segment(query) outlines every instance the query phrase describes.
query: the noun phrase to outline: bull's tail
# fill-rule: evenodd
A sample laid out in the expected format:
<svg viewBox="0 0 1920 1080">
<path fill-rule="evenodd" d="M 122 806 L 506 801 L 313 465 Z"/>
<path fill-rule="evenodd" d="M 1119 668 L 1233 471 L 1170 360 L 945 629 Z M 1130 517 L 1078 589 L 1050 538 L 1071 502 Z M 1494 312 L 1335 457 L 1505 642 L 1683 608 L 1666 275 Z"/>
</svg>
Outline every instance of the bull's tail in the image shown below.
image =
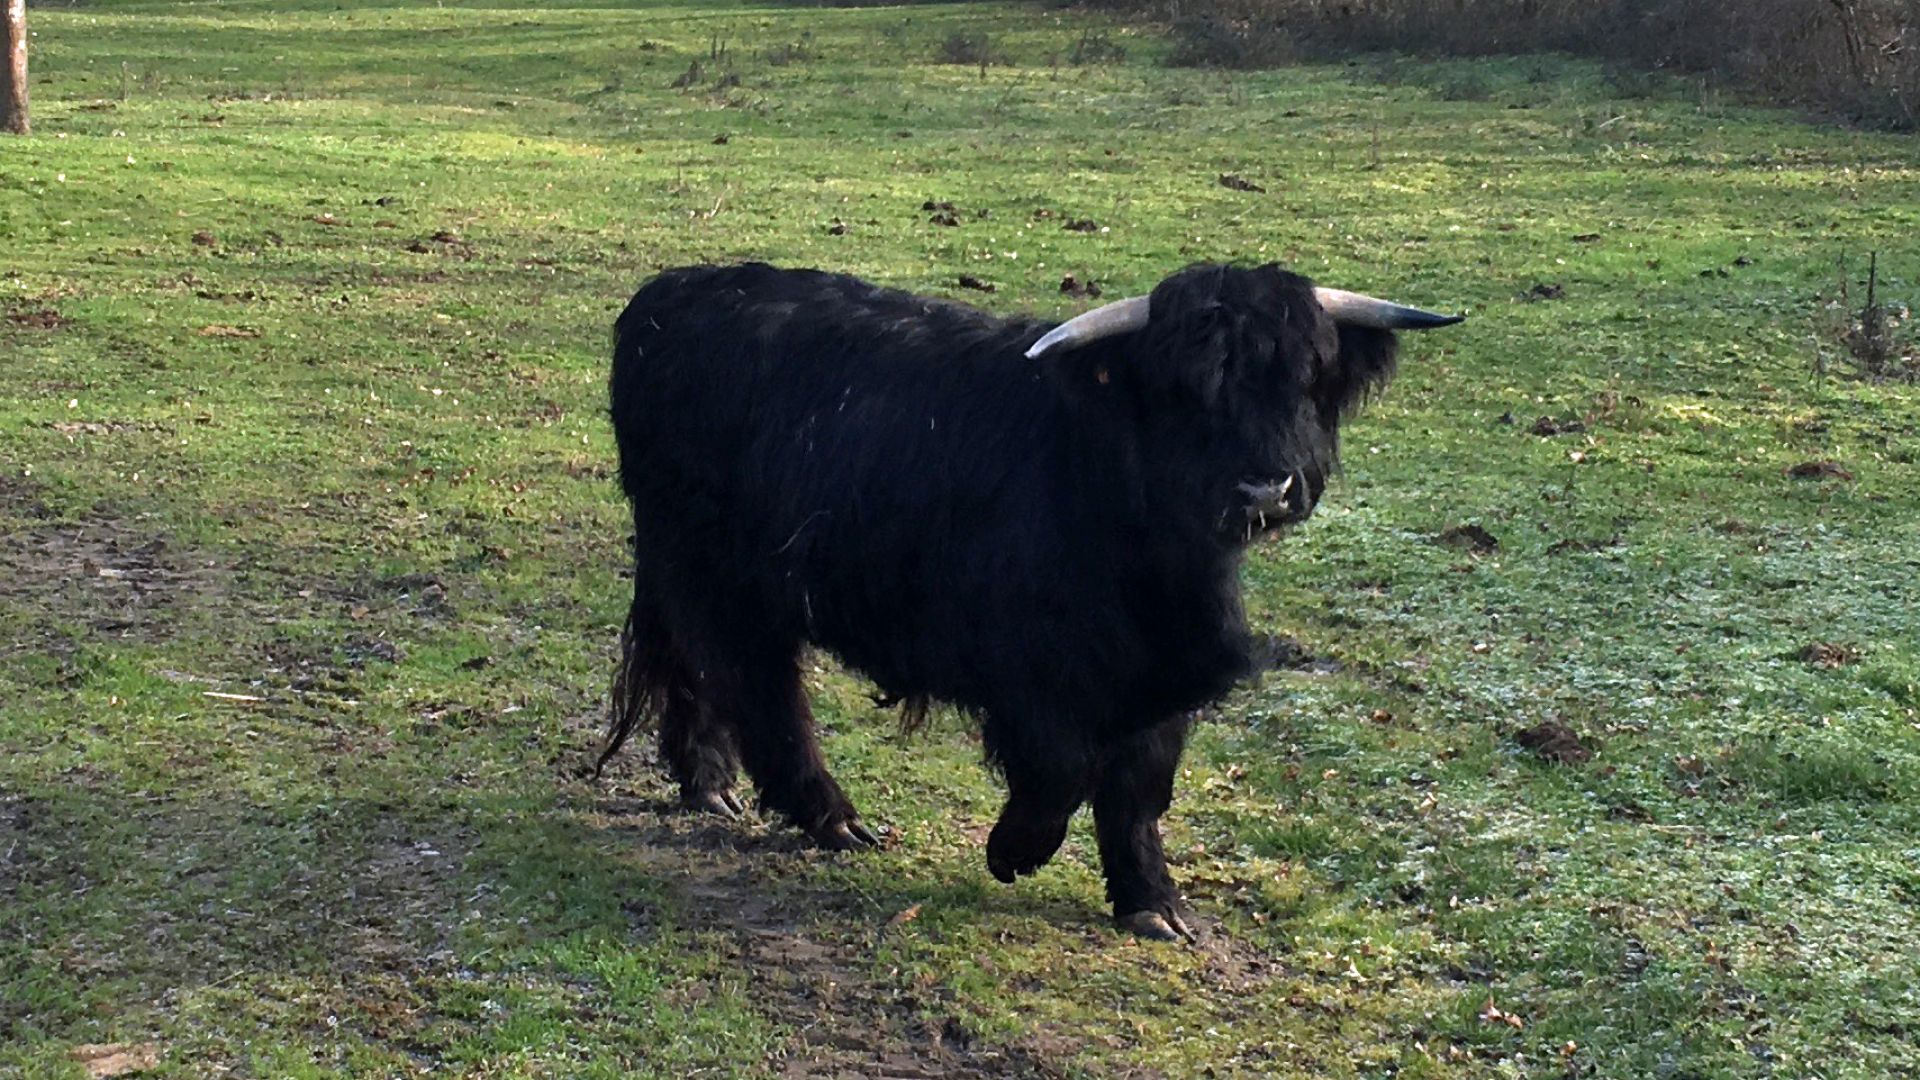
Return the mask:
<svg viewBox="0 0 1920 1080">
<path fill-rule="evenodd" d="M 651 727 L 658 721 L 672 688 L 673 674 L 676 670 L 670 640 L 656 613 L 643 597 L 641 585 L 636 580 L 636 594 L 619 639 L 619 658 L 612 684 L 608 733 L 594 770 L 595 778 L 635 731 Z"/>
</svg>

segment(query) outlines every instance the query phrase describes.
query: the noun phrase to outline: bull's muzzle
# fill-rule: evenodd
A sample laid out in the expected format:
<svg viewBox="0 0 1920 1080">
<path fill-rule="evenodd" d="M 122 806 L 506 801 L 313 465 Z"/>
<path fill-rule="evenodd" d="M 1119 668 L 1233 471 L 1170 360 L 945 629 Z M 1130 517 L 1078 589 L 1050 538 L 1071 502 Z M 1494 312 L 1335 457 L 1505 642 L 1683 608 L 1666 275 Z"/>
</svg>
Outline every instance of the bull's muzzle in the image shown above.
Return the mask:
<svg viewBox="0 0 1920 1080">
<path fill-rule="evenodd" d="M 1255 533 L 1304 521 L 1310 516 L 1317 501 L 1318 490 L 1304 471 L 1297 471 L 1277 481 L 1249 481 L 1238 484 L 1237 489 L 1244 499 L 1244 511 L 1247 527 Z"/>
</svg>

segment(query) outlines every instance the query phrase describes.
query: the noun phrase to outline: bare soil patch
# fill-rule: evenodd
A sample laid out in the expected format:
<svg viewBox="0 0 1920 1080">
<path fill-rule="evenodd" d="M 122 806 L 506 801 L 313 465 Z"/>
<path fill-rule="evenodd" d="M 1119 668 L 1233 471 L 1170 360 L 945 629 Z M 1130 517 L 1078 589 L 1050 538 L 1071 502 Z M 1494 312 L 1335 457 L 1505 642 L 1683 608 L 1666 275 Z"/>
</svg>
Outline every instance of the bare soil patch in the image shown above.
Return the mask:
<svg viewBox="0 0 1920 1080">
<path fill-rule="evenodd" d="M 1499 549 L 1499 540 L 1481 525 L 1471 523 L 1447 527 L 1435 537 L 1435 542 L 1444 546 L 1458 548 L 1476 554 L 1490 554 Z"/>
<path fill-rule="evenodd" d="M 33 308 L 6 313 L 5 319 L 10 325 L 24 329 L 49 331 L 61 329 L 71 324 L 72 320 L 51 308 Z"/>
<path fill-rule="evenodd" d="M 1796 653 L 1797 660 L 1816 668 L 1835 669 L 1857 663 L 1862 657 L 1861 651 L 1853 645 L 1837 642 L 1817 641 L 1807 645 Z"/>
<path fill-rule="evenodd" d="M 224 591 L 228 567 L 174 543 L 163 528 L 135 519 L 99 515 L 75 522 L 47 522 L 0 535 L 0 602 L 40 627 L 42 638 L 65 638 L 60 627 L 82 626 L 97 635 L 161 637 L 186 606 L 217 601 Z M 0 489 L 0 500 L 8 501 L 8 493 Z"/>
<path fill-rule="evenodd" d="M 1097 298 L 1102 294 L 1102 286 L 1097 282 L 1090 279 L 1082 281 L 1070 273 L 1063 276 L 1059 289 L 1061 293 L 1074 297 Z"/>
<path fill-rule="evenodd" d="M 1521 745 L 1544 760 L 1557 764 L 1568 765 L 1582 764 L 1592 759 L 1594 750 L 1564 723 L 1549 720 L 1517 733 L 1516 739 Z"/>
<path fill-rule="evenodd" d="M 669 887 L 675 917 L 685 927 L 716 940 L 721 952 L 752 979 L 754 1004 L 791 1033 L 767 1063 L 770 1075 L 787 1078 L 962 1078 L 978 1080 L 1066 1075 L 1050 1061 L 1076 1048 L 994 1044 L 973 1038 L 956 1016 L 943 1015 L 939 1002 L 909 986 L 885 982 L 869 961 L 876 939 L 908 921 L 875 914 L 867 901 L 814 888 L 796 888 L 779 880 L 808 860 L 823 857 L 796 831 L 776 827 L 763 829 L 679 811 L 663 784 L 644 781 L 645 793 L 604 794 L 594 804 L 603 823 L 619 830 L 636 858 Z M 630 754 L 628 768 L 648 775 L 654 767 L 651 752 Z"/>
<path fill-rule="evenodd" d="M 41 486 L 30 478 L 0 472 L 0 515 L 15 516 L 36 519 L 49 518 L 52 513 L 43 499 Z"/>
</svg>

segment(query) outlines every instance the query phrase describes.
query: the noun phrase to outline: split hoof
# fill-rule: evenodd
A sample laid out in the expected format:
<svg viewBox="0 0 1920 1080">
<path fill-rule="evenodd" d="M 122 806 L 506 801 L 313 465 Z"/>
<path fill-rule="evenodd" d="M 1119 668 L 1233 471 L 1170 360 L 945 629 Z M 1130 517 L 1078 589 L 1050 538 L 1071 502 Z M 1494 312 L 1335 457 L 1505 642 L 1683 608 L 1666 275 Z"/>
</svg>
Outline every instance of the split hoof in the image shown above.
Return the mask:
<svg viewBox="0 0 1920 1080">
<path fill-rule="evenodd" d="M 876 849 L 882 845 L 880 839 L 856 818 L 848 818 L 829 822 L 809 832 L 819 846 L 828 850 L 841 851 Z"/>
<path fill-rule="evenodd" d="M 1141 939 L 1170 942 L 1197 942 L 1198 935 L 1188 916 L 1184 916 L 1180 911 L 1171 908 L 1165 911 L 1143 910 L 1115 917 L 1120 928 Z"/>
<path fill-rule="evenodd" d="M 682 806 L 691 812 L 711 814 L 728 819 L 738 819 L 744 812 L 744 808 L 736 796 L 730 791 L 722 789 L 682 793 Z"/>
</svg>

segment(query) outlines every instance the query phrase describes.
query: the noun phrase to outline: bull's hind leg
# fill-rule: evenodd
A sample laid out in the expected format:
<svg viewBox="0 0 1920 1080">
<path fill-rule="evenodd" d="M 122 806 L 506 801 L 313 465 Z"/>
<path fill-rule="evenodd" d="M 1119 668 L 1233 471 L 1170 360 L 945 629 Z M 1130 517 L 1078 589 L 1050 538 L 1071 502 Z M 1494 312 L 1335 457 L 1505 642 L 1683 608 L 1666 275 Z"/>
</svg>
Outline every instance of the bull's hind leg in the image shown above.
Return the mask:
<svg viewBox="0 0 1920 1080">
<path fill-rule="evenodd" d="M 741 759 L 758 790 L 762 809 L 779 813 L 825 848 L 840 850 L 879 846 L 878 838 L 861 823 L 858 812 L 830 774 L 816 739 L 813 721 L 796 662 L 796 647 L 741 650 L 707 672 L 708 706 L 733 726 Z"/>
<path fill-rule="evenodd" d="M 635 594 L 621 638 L 621 661 L 613 686 L 613 727 L 598 765 L 603 766 L 635 730 L 655 719 L 659 721 L 661 752 L 671 776 L 679 783 L 683 805 L 732 817 L 742 810 L 731 790 L 738 770 L 738 757 L 732 733 L 703 706 L 695 675 L 674 640 L 657 601 L 646 589 L 643 578 L 636 574 Z"/>
<path fill-rule="evenodd" d="M 1032 724 L 1021 724 L 990 715 L 982 730 L 988 759 L 1003 775 L 1009 788 L 1009 797 L 987 841 L 988 869 L 999 881 L 1010 883 L 1043 867 L 1062 845 L 1072 816 L 1088 797 L 1092 763 L 1077 732 Z"/>
<path fill-rule="evenodd" d="M 679 784 L 682 804 L 688 809 L 731 817 L 739 816 L 743 808 L 732 790 L 738 769 L 738 754 L 733 732 L 711 714 L 697 693 L 692 673 L 683 663 L 677 665 L 676 677 L 662 708 L 660 747 L 670 775 Z"/>
<path fill-rule="evenodd" d="M 1173 782 L 1191 720 L 1183 716 L 1130 736 L 1105 762 L 1093 799 L 1096 831 L 1108 893 L 1118 923 L 1139 936 L 1164 940 L 1195 936 L 1191 921 L 1167 868 L 1158 820 L 1171 804 Z"/>
</svg>

